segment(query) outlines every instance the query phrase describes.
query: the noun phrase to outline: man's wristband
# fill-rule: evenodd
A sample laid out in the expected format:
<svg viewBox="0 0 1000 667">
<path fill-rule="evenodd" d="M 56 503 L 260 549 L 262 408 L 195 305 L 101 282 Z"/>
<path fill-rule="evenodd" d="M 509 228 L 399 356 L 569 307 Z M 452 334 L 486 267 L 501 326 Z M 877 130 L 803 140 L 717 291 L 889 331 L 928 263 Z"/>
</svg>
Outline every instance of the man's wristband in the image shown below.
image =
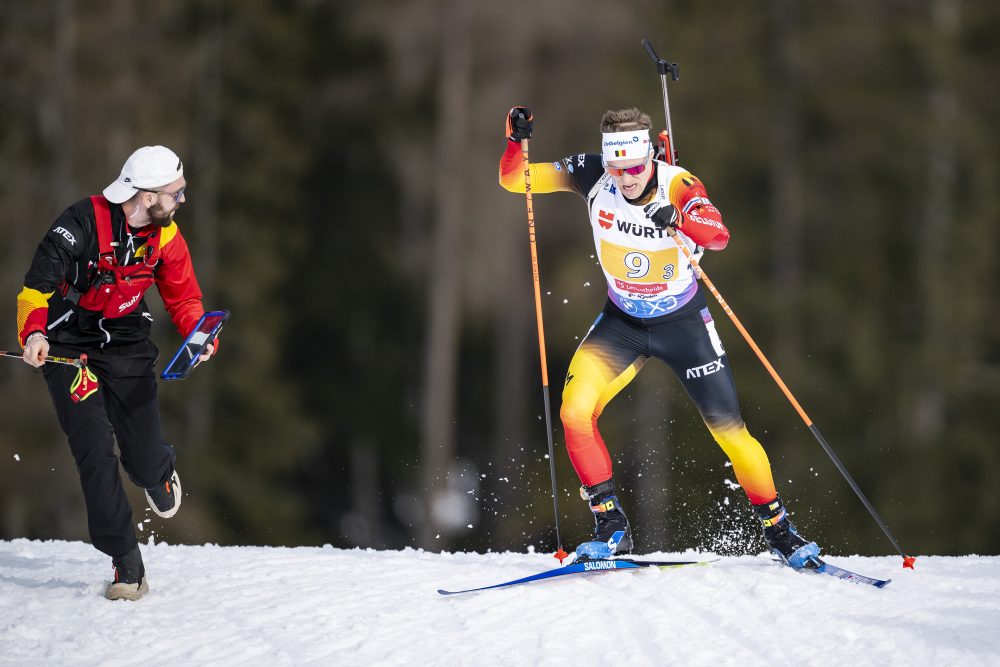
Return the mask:
<svg viewBox="0 0 1000 667">
<path fill-rule="evenodd" d="M 25 345 L 27 345 L 34 337 L 39 336 L 47 340 L 47 336 L 43 332 L 39 331 L 34 331 L 25 338 Z"/>
</svg>

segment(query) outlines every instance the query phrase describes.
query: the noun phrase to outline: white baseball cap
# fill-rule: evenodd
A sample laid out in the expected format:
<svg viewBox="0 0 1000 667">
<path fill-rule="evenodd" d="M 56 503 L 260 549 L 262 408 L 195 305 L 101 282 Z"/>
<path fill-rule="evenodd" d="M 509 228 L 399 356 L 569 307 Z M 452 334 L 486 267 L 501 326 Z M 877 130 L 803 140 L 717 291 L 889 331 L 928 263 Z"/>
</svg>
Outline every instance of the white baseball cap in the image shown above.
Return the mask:
<svg viewBox="0 0 1000 667">
<path fill-rule="evenodd" d="M 128 158 L 123 167 L 120 176 L 103 191 L 105 197 L 110 203 L 120 204 L 131 198 L 138 190 L 159 188 L 173 182 L 183 175 L 183 166 L 179 157 L 169 148 L 157 145 L 139 148 Z"/>
</svg>

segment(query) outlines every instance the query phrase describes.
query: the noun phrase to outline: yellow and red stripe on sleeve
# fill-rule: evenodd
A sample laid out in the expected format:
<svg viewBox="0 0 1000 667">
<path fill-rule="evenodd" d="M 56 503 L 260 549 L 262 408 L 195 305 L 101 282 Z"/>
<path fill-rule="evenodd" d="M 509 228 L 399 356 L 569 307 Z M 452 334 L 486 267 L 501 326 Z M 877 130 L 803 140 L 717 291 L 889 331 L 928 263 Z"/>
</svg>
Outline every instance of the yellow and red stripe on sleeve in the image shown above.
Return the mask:
<svg viewBox="0 0 1000 667">
<path fill-rule="evenodd" d="M 17 298 L 17 325 L 19 344 L 24 347 L 27 336 L 34 332 L 39 331 L 44 334 L 47 330 L 48 308 L 48 300 L 55 292 L 43 293 L 34 289 L 24 286 Z"/>
<path fill-rule="evenodd" d="M 557 170 L 553 163 L 529 163 L 532 193 L 573 192 L 571 178 L 565 170 Z M 508 141 L 507 148 L 500 161 L 499 176 L 499 182 L 502 187 L 511 192 L 525 193 L 525 183 L 523 175 L 523 158 L 519 143 Z"/>
</svg>

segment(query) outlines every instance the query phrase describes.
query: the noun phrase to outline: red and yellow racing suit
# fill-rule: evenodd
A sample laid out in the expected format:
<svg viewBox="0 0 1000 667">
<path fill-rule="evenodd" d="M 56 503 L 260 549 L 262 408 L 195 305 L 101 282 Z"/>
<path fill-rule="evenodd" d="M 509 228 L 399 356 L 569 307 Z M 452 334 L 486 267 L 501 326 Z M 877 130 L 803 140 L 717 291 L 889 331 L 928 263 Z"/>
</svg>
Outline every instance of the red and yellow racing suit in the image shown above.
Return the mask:
<svg viewBox="0 0 1000 667">
<path fill-rule="evenodd" d="M 767 503 L 777 496 L 767 455 L 758 441 L 750 435 L 741 416 L 732 372 L 692 266 L 671 235 L 648 219 L 643 206 L 654 200 L 674 206 L 679 214 L 677 236 L 698 260 L 705 249 L 722 250 L 729 241 L 729 233 L 699 178 L 679 167 L 656 161 L 652 181 L 638 202 L 629 201 L 619 191 L 613 178 L 605 172 L 600 154 L 576 154 L 554 163 L 533 163 L 529 165 L 532 193 L 573 192 L 585 198 L 598 258 L 608 286 L 608 301 L 570 362 L 562 397 L 561 415 L 569 456 L 583 484 L 591 486 L 612 478 L 611 457 L 596 424 L 607 403 L 633 379 L 648 358 L 655 356 L 670 365 L 698 408 L 711 433 L 732 463 L 737 479 L 753 504 Z M 500 184 L 511 192 L 525 192 L 523 157 L 518 143 L 509 141 L 500 163 Z"/>
</svg>

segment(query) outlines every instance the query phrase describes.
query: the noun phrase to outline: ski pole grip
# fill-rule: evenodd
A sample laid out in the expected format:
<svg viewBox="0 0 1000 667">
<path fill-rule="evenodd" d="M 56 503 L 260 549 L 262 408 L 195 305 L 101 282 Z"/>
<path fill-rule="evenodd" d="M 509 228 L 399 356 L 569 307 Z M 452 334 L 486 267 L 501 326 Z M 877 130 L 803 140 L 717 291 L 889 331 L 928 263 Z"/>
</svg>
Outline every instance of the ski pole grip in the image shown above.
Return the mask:
<svg viewBox="0 0 1000 667">
<path fill-rule="evenodd" d="M 666 63 L 666 62 L 659 58 L 648 39 L 643 38 L 642 43 L 647 52 L 655 64 L 656 63 L 658 66 Z M 660 73 L 666 73 L 663 69 Z"/>
<path fill-rule="evenodd" d="M 677 64 L 669 63 L 658 56 L 652 46 L 648 39 L 643 38 L 642 44 L 653 61 L 656 64 L 658 73 L 662 76 L 670 74 L 672 80 L 676 81 L 679 77 L 679 67 Z"/>
</svg>

